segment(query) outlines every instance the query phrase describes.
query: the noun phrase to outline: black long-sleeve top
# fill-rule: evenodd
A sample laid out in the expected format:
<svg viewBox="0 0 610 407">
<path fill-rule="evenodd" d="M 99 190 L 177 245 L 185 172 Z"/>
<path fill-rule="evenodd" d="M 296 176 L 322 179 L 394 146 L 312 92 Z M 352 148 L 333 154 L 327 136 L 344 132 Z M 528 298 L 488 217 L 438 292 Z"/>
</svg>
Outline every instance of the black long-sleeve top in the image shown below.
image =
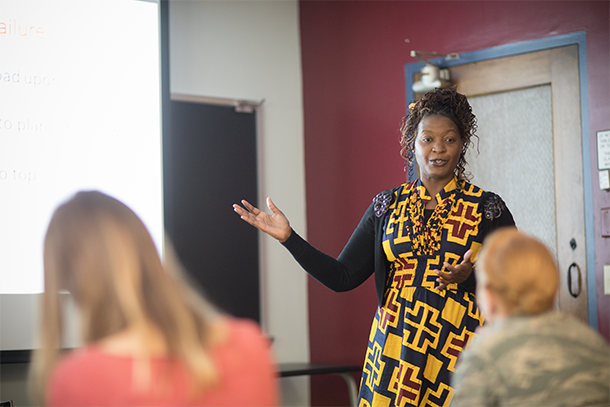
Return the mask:
<svg viewBox="0 0 610 407">
<path fill-rule="evenodd" d="M 382 244 L 384 221 L 388 213 L 378 216 L 375 211 L 375 203 L 371 203 L 343 250 L 336 259 L 322 252 L 311 245 L 293 230 L 290 236 L 283 244 L 290 252 L 303 269 L 327 287 L 338 292 L 346 291 L 356 288 L 374 273 L 378 303 L 381 307 L 391 265 L 384 252 Z M 515 225 L 512 215 L 499 196 L 491 192 L 484 192 L 478 211 L 483 214 L 481 224 L 484 235 L 499 227 Z M 468 279 L 461 284 L 466 291 L 474 291 L 476 284 L 474 273 L 471 273 Z M 395 199 L 395 193 L 403 186 L 379 193 L 378 197 L 382 195 Z"/>
</svg>

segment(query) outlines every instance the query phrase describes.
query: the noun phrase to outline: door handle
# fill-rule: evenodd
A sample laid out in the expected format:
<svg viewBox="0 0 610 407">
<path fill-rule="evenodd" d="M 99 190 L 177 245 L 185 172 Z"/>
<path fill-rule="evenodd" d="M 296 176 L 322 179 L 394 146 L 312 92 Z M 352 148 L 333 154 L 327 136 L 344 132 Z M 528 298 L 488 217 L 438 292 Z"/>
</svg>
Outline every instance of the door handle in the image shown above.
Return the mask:
<svg viewBox="0 0 610 407">
<path fill-rule="evenodd" d="M 574 262 L 569 266 L 567 276 L 568 289 L 570 294 L 573 298 L 577 298 L 580 295 L 582 282 L 581 281 L 581 272 L 580 268 L 577 263 Z M 578 290 L 575 294 L 572 290 L 572 271 L 574 268 L 577 270 L 577 274 Z"/>
</svg>

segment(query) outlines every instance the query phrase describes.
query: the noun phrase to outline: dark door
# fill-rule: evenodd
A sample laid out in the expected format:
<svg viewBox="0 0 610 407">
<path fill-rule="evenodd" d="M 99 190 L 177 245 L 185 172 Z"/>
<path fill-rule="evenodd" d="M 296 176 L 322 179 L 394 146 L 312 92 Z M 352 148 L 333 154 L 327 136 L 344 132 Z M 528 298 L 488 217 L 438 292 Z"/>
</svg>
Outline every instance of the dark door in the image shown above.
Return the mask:
<svg viewBox="0 0 610 407">
<path fill-rule="evenodd" d="M 244 199 L 257 203 L 256 113 L 237 113 L 233 107 L 178 101 L 171 101 L 171 136 L 169 149 L 165 156 L 165 168 L 170 167 L 166 177 L 166 230 L 174 245 L 178 257 L 208 299 L 225 311 L 235 316 L 251 318 L 260 323 L 259 288 L 259 262 L 257 230 L 241 220 L 233 211 L 232 204 Z"/>
</svg>

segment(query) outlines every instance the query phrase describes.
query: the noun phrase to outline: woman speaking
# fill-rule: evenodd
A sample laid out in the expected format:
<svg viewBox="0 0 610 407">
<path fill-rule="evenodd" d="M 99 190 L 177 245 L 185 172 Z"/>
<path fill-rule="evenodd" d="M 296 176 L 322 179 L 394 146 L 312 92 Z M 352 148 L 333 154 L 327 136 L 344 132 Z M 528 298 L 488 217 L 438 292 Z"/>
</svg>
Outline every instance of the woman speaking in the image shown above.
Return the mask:
<svg viewBox="0 0 610 407">
<path fill-rule="evenodd" d="M 459 355 L 483 319 L 477 306 L 473 266 L 485 236 L 491 231 L 502 226 L 514 226 L 513 217 L 499 196 L 470 184 L 465 169 L 465 155 L 476 130 L 476 119 L 466 97 L 453 88 L 432 90 L 411 106 L 402 126 L 401 151 L 410 169 L 416 161 L 420 174 L 417 180 L 380 193 L 374 198 L 340 255 L 335 259 L 314 248 L 294 231 L 285 215 L 267 198 L 267 204 L 272 214 L 267 214 L 245 201 L 233 207 L 242 219 L 280 241 L 307 272 L 334 291 L 352 290 L 374 273 L 379 307 L 372 325 L 362 376 L 359 406 L 396 405 L 448 405 L 453 395 L 449 379 Z"/>
</svg>

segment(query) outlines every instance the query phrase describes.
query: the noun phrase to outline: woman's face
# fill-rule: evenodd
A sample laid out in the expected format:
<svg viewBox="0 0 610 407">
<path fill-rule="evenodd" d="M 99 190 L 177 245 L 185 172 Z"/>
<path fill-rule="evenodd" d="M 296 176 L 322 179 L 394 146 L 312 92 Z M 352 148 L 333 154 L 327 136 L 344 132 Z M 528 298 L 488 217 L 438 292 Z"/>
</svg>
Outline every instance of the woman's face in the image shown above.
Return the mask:
<svg viewBox="0 0 610 407">
<path fill-rule="evenodd" d="M 463 142 L 460 137 L 459 131 L 455 123 L 450 119 L 441 115 L 430 115 L 421 120 L 417 129 L 417 136 L 415 142 L 415 156 L 420 172 L 420 177 L 424 183 L 428 181 L 433 182 L 447 183 L 453 178 L 455 169 L 459 161 L 463 146 Z"/>
</svg>

